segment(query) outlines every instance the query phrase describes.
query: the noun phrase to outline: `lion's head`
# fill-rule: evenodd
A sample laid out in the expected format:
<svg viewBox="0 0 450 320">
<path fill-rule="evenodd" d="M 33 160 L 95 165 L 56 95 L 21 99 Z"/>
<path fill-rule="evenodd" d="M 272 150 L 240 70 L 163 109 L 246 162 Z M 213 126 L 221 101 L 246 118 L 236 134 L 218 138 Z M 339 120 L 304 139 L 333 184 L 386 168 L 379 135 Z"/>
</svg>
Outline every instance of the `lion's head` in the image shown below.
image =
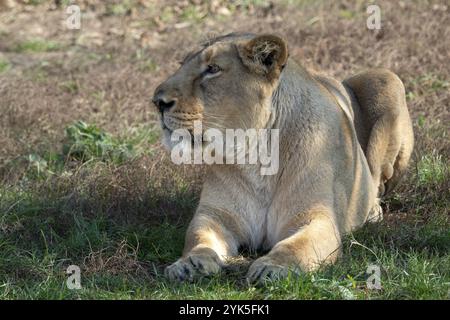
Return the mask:
<svg viewBox="0 0 450 320">
<path fill-rule="evenodd" d="M 270 35 L 230 34 L 209 41 L 196 50 L 188 54 L 177 71 L 155 89 L 153 101 L 159 112 L 164 135 L 164 143 L 171 148 L 170 135 L 175 129 L 185 129 L 192 130 L 194 121 L 201 120 L 203 129 L 214 128 L 221 130 L 242 128 L 246 129 L 253 128 L 258 129 L 266 126 L 271 114 L 271 96 L 277 85 L 282 70 L 287 61 L 288 55 L 286 42 L 278 36 Z"/>
</svg>

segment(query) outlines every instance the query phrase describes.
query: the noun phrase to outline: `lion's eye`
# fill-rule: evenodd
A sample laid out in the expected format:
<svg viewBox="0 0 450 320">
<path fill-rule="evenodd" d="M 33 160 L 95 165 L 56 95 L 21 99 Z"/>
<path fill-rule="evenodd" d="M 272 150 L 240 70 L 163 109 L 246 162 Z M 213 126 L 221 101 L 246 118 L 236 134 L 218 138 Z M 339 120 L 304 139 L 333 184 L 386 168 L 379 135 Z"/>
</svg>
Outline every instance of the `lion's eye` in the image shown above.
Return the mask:
<svg viewBox="0 0 450 320">
<path fill-rule="evenodd" d="M 212 65 L 208 65 L 206 71 L 205 69 L 205 74 L 215 74 L 221 71 L 222 70 L 219 66 L 215 64 L 210 64 Z"/>
</svg>

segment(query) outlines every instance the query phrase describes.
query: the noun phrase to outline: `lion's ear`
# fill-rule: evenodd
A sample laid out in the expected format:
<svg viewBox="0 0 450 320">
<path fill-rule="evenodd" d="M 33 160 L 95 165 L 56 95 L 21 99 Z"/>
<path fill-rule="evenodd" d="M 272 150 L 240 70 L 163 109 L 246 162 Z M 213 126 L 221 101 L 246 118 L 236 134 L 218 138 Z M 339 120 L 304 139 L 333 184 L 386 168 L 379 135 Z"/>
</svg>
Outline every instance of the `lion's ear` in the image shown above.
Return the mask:
<svg viewBox="0 0 450 320">
<path fill-rule="evenodd" d="M 278 77 L 288 59 L 288 52 L 287 43 L 281 38 L 277 36 L 268 34 L 270 35 L 260 35 L 238 46 L 239 54 L 244 64 L 253 71 L 258 73 L 267 75 L 271 79 Z"/>
</svg>

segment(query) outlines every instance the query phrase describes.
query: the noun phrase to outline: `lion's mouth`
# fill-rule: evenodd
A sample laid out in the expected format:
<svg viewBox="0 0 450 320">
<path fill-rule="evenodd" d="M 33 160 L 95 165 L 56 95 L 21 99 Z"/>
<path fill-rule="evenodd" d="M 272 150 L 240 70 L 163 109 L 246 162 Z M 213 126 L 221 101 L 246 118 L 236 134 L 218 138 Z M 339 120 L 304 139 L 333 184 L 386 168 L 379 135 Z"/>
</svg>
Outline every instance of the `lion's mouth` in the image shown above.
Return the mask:
<svg viewBox="0 0 450 320">
<path fill-rule="evenodd" d="M 203 131 L 200 127 L 200 133 L 194 129 L 194 121 L 188 121 L 177 118 L 178 117 L 168 116 L 162 113 L 161 118 L 161 126 L 166 138 L 172 140 L 172 135 L 178 130 L 183 130 L 178 132 L 176 140 L 180 140 L 181 135 L 185 141 L 190 141 L 191 146 L 193 149 L 196 143 L 202 145 L 205 143 L 203 135 Z M 184 131 L 186 133 L 181 133 Z"/>
<path fill-rule="evenodd" d="M 169 133 L 173 133 L 176 130 L 185 130 L 189 131 L 189 133 L 193 134 L 193 131 L 196 119 L 181 119 L 175 116 L 163 114 L 161 116 L 161 125 L 163 130 L 167 130 Z"/>
<path fill-rule="evenodd" d="M 177 130 L 186 130 L 189 134 L 189 136 L 192 148 L 194 145 L 194 140 L 193 135 L 194 137 L 193 129 L 192 125 L 184 124 L 179 123 L 179 121 L 173 119 L 172 117 L 168 118 L 167 116 L 161 115 L 161 126 L 163 131 L 166 138 L 172 141 L 172 137 L 173 133 Z"/>
</svg>

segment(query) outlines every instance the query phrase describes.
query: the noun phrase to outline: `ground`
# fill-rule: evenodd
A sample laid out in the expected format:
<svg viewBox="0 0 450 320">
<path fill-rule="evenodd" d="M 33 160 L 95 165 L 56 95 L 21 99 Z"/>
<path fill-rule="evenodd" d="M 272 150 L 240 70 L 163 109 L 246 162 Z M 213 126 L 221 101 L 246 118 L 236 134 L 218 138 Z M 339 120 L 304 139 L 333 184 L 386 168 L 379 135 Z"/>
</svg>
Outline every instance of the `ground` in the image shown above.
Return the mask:
<svg viewBox="0 0 450 320">
<path fill-rule="evenodd" d="M 450 286 L 450 169 L 450 66 L 450 9 L 447 1 L 374 1 L 381 9 L 381 30 L 369 30 L 366 25 L 368 3 L 361 1 L 200 1 L 96 1 L 92 0 L 72 1 L 81 7 L 81 30 L 70 30 L 65 23 L 68 1 L 26 1 L 0 0 L 0 299 L 110 299 L 343 299 L 448 299 Z M 397 190 L 382 202 L 386 220 L 348 235 L 343 244 L 344 254 L 337 264 L 318 271 L 255 287 L 244 281 L 245 272 L 254 255 L 245 254 L 220 275 L 190 284 L 171 284 L 162 275 L 164 268 L 178 258 L 182 250 L 185 230 L 198 202 L 202 168 L 174 166 L 159 142 L 159 129 L 150 99 L 157 84 L 173 71 L 189 48 L 213 35 L 231 31 L 276 33 L 288 39 L 291 57 L 310 69 L 327 73 L 341 79 L 370 67 L 386 67 L 396 72 L 405 83 L 408 106 L 413 120 L 416 143 L 409 171 Z M 68 265 L 78 265 L 81 271 L 81 290 L 69 290 L 66 285 Z M 371 264 L 380 267 L 381 290 L 369 289 L 366 282 Z"/>
</svg>

